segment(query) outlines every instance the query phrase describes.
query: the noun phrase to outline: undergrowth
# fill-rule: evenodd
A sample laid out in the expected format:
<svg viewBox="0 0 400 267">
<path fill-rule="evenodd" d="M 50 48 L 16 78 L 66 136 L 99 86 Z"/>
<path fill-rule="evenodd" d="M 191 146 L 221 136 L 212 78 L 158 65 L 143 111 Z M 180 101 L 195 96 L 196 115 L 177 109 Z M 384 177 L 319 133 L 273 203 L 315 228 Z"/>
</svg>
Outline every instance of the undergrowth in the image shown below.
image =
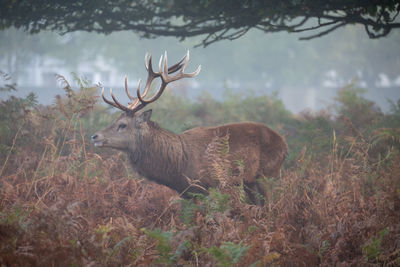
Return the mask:
<svg viewBox="0 0 400 267">
<path fill-rule="evenodd" d="M 166 125 L 209 125 L 238 120 L 253 120 L 268 124 L 286 136 L 291 152 L 279 177 L 264 177 L 260 181 L 266 188 L 265 205 L 261 207 L 250 205 L 245 197 L 243 186 L 238 178 L 245 167 L 239 155 L 229 156 L 229 136 L 216 137 L 209 145 L 206 156 L 210 166 L 201 175 L 219 182 L 207 195 L 193 194 L 192 200 L 182 199 L 168 188 L 148 182 L 132 172 L 123 153 L 96 149 L 88 143 L 90 134 L 110 123 L 115 116 L 97 103 L 97 87 L 91 87 L 77 78 L 79 90 L 74 91 L 63 77 L 59 76 L 66 96 L 58 96 L 53 105 L 43 106 L 37 104 L 33 95 L 23 98 L 11 97 L 0 102 L 0 265 L 8 266 L 263 266 L 400 266 L 400 101 L 392 104 L 392 111 L 384 115 L 371 101 L 364 100 L 361 92 L 352 85 L 338 93 L 335 116 L 326 111 L 318 113 L 290 114 L 276 97 L 237 97 L 231 94 L 221 103 L 205 98 L 194 103 L 170 94 L 159 101 L 160 109 L 167 107 L 177 114 L 173 123 L 155 110 L 155 118 Z M 13 91 L 14 85 L 1 89 Z"/>
</svg>

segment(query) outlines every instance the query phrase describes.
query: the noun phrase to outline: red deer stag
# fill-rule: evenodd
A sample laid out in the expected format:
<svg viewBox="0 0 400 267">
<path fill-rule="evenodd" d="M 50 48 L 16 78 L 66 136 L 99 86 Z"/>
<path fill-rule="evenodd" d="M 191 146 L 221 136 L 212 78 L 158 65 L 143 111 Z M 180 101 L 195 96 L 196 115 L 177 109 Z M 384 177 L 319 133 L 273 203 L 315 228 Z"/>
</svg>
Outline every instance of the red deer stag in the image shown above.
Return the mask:
<svg viewBox="0 0 400 267">
<path fill-rule="evenodd" d="M 287 153 L 287 145 L 284 138 L 278 133 L 265 125 L 253 122 L 244 122 L 228 124 L 214 127 L 201 127 L 192 129 L 176 134 L 162 128 L 150 119 L 152 110 L 137 113 L 142 109 L 159 98 L 169 83 L 187 77 L 194 77 L 200 73 L 201 65 L 194 73 L 183 73 L 189 61 L 189 52 L 177 63 L 171 67 L 167 67 L 167 54 L 160 58 L 159 71 L 154 73 L 152 66 L 152 57 L 145 56 L 145 66 L 148 72 L 147 82 L 142 94 L 140 87 L 140 80 L 137 89 L 137 97 L 133 97 L 128 91 L 127 78 L 125 78 L 125 87 L 127 96 L 132 102 L 126 106 L 120 103 L 110 89 L 113 101 L 107 100 L 102 89 L 102 99 L 110 105 L 124 111 L 115 122 L 105 129 L 94 134 L 91 139 L 95 146 L 113 148 L 127 152 L 132 166 L 136 172 L 152 181 L 165 185 L 177 191 L 185 197 L 189 197 L 188 192 L 207 193 L 207 188 L 218 186 L 220 181 L 202 175 L 209 166 L 209 160 L 207 156 L 207 149 L 212 141 L 219 136 L 229 136 L 229 150 L 231 155 L 239 155 L 244 166 L 239 179 L 243 183 L 245 191 L 249 199 L 255 204 L 262 205 L 257 194 L 265 195 L 263 188 L 258 182 L 258 178 L 277 176 Z M 161 77 L 161 84 L 159 89 L 153 97 L 145 99 L 153 80 Z M 172 76 L 174 72 L 179 72 Z"/>
</svg>

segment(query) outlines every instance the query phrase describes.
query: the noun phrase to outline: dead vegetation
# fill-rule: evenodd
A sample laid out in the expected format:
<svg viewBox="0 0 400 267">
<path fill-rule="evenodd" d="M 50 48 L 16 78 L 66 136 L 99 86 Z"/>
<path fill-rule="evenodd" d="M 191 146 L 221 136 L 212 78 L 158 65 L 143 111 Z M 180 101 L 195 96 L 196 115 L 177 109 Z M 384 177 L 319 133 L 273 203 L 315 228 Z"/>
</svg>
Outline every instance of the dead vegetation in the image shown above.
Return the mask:
<svg viewBox="0 0 400 267">
<path fill-rule="evenodd" d="M 369 266 L 400 266 L 400 161 L 398 128 L 383 127 L 365 131 L 353 124 L 351 117 L 332 119 L 338 129 L 326 141 L 330 148 L 319 153 L 315 149 L 315 143 L 303 143 L 301 149 L 292 153 L 291 161 L 278 178 L 265 177 L 262 182 L 267 192 L 265 206 L 259 207 L 247 204 L 243 185 L 232 177 L 239 176 L 244 167 L 240 159 L 229 157 L 229 147 L 226 136 L 212 141 L 206 154 L 210 167 L 202 174 L 221 181 L 219 188 L 210 191 L 208 196 L 193 194 L 193 200 L 184 200 L 168 188 L 148 182 L 132 174 L 123 153 L 100 153 L 88 144 L 87 136 L 91 133 L 88 125 L 105 124 L 102 108 L 95 105 L 94 89 L 87 88 L 78 92 L 71 91 L 66 83 L 67 98 L 57 98 L 57 105 L 41 107 L 22 100 L 19 107 L 14 107 L 20 100 L 15 98 L 0 102 L 2 111 L 7 110 L 11 113 L 3 116 L 2 121 L 15 122 L 2 126 L 0 198 L 0 265 L 5 266 L 217 266 Z M 318 118 L 314 116 L 304 120 L 315 122 Z"/>
</svg>

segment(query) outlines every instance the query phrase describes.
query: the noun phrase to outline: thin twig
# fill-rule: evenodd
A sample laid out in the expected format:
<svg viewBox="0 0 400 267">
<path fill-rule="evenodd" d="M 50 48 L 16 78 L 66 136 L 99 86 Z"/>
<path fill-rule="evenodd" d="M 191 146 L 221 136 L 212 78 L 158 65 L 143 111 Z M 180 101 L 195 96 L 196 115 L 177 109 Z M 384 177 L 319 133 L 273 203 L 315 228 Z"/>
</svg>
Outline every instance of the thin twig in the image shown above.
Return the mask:
<svg viewBox="0 0 400 267">
<path fill-rule="evenodd" d="M 80 132 L 82 140 L 82 147 L 85 159 L 85 177 L 87 180 L 88 176 L 88 160 L 86 151 L 86 147 L 84 135 L 82 129 L 82 124 L 81 120 L 79 120 L 80 128 Z"/>
<path fill-rule="evenodd" d="M 13 140 L 12 146 L 11 147 L 9 151 L 5 161 L 3 165 L 1 170 L 0 171 L 0 177 L 1 177 L 4 170 L 11 154 L 12 150 L 13 150 L 18 136 L 21 130 L 25 123 L 24 121 L 22 124 L 17 131 L 17 132 L 14 137 Z"/>
</svg>

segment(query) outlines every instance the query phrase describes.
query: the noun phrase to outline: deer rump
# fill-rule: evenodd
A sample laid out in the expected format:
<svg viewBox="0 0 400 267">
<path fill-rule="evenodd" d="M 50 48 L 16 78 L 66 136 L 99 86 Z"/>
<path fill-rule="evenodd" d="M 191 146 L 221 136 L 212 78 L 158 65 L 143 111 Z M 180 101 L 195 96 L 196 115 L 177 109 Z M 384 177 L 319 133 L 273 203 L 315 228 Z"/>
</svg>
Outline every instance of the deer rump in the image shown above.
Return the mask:
<svg viewBox="0 0 400 267">
<path fill-rule="evenodd" d="M 208 187 L 218 187 L 221 183 L 236 184 L 243 184 L 244 189 L 250 201 L 255 204 L 262 205 L 263 201 L 258 195 L 265 196 L 265 191 L 259 179 L 265 177 L 276 177 L 287 153 L 287 146 L 282 136 L 265 125 L 252 122 L 235 123 L 214 127 L 205 127 L 195 128 L 176 135 L 158 127 L 154 122 L 150 122 L 152 135 L 141 136 L 141 144 L 130 156 L 132 166 L 137 172 L 150 180 L 167 186 L 182 194 L 186 198 L 190 197 L 190 193 L 200 193 L 207 194 Z M 219 160 L 226 161 L 230 163 L 241 162 L 237 164 L 232 164 L 228 166 L 219 166 L 231 168 L 229 174 L 222 177 L 216 174 L 213 168 L 216 168 Z M 217 150 L 222 138 L 227 141 L 226 147 L 229 151 L 222 152 Z M 226 179 L 234 179 L 234 181 L 226 181 Z M 218 153 L 226 153 L 219 156 Z"/>
</svg>

